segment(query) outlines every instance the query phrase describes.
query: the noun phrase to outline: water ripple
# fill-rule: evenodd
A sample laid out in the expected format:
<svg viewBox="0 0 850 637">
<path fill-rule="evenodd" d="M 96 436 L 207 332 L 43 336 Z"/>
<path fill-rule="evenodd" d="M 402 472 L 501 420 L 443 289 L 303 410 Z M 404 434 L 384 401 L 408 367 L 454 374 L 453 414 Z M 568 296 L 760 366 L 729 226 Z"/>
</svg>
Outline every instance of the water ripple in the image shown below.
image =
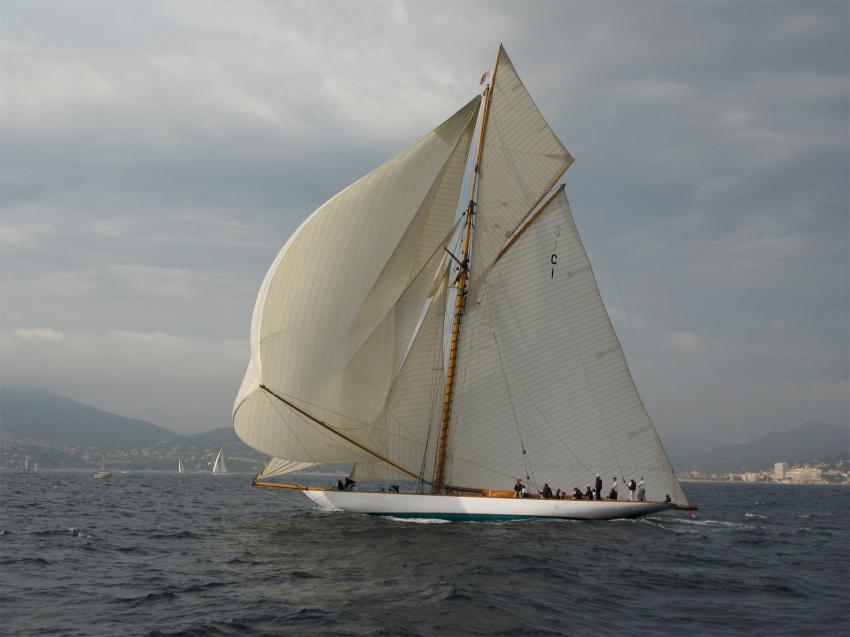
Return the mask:
<svg viewBox="0 0 850 637">
<path fill-rule="evenodd" d="M 239 636 L 244 635 L 628 635 L 632 637 L 687 634 L 779 635 L 842 634 L 850 616 L 850 570 L 847 559 L 848 500 L 846 488 L 818 487 L 791 489 L 770 485 L 686 484 L 689 495 L 701 508 L 696 520 L 679 513 L 612 522 L 545 520 L 461 523 L 321 513 L 312 509 L 301 494 L 251 489 L 244 476 L 121 474 L 108 485 L 93 480 L 89 474 L 2 474 L 3 500 L 0 509 L 0 602 L 3 631 L 11 635 Z"/>
</svg>

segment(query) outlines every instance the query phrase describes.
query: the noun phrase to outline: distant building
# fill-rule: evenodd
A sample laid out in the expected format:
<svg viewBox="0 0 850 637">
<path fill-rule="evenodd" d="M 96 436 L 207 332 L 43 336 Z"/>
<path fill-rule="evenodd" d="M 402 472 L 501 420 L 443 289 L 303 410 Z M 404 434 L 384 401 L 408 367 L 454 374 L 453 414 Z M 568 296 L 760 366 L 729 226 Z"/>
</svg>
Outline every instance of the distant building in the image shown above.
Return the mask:
<svg viewBox="0 0 850 637">
<path fill-rule="evenodd" d="M 782 481 L 786 479 L 786 475 L 790 466 L 784 462 L 776 462 L 774 468 L 774 480 L 778 481 Z"/>
<path fill-rule="evenodd" d="M 817 468 L 808 467 L 790 469 L 786 473 L 786 478 L 794 482 L 818 482 L 822 481 L 822 470 Z"/>
<path fill-rule="evenodd" d="M 747 482 L 756 482 L 759 478 L 759 473 L 746 472 L 741 474 L 741 480 Z"/>
</svg>

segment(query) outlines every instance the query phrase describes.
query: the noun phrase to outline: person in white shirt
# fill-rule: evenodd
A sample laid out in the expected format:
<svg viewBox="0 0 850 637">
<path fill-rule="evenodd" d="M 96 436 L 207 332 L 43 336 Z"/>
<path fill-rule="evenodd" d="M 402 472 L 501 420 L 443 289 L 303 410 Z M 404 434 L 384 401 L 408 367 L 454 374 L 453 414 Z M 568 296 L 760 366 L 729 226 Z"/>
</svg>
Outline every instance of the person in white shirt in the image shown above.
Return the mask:
<svg viewBox="0 0 850 637">
<path fill-rule="evenodd" d="M 637 485 L 637 495 L 638 501 L 642 502 L 646 502 L 646 484 L 644 478 L 641 476 L 640 480 Z"/>
</svg>

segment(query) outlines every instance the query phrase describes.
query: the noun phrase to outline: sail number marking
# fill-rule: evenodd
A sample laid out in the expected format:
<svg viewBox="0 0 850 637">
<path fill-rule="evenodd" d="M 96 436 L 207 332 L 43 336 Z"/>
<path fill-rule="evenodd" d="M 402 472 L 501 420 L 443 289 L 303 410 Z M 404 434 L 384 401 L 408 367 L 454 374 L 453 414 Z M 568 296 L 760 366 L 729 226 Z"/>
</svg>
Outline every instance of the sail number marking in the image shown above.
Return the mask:
<svg viewBox="0 0 850 637">
<path fill-rule="evenodd" d="M 550 278 L 554 278 L 555 267 L 553 266 L 557 265 L 558 259 L 557 252 L 557 237 L 560 235 L 561 229 L 560 225 L 555 226 L 555 240 L 554 245 L 553 252 L 550 258 L 550 262 L 552 266 L 551 271 Z"/>
</svg>

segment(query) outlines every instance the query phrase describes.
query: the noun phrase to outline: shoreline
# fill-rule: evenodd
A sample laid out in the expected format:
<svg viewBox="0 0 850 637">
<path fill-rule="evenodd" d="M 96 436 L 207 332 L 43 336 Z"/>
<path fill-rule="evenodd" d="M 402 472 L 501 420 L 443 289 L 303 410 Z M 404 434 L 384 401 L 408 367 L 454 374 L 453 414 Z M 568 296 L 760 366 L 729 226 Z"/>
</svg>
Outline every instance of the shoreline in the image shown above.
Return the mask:
<svg viewBox="0 0 850 637">
<path fill-rule="evenodd" d="M 780 485 L 803 486 L 850 486 L 850 482 L 836 482 L 820 481 L 816 482 L 766 481 L 755 481 L 727 480 L 707 478 L 676 478 L 683 483 L 712 483 L 735 484 L 763 484 Z"/>
</svg>

